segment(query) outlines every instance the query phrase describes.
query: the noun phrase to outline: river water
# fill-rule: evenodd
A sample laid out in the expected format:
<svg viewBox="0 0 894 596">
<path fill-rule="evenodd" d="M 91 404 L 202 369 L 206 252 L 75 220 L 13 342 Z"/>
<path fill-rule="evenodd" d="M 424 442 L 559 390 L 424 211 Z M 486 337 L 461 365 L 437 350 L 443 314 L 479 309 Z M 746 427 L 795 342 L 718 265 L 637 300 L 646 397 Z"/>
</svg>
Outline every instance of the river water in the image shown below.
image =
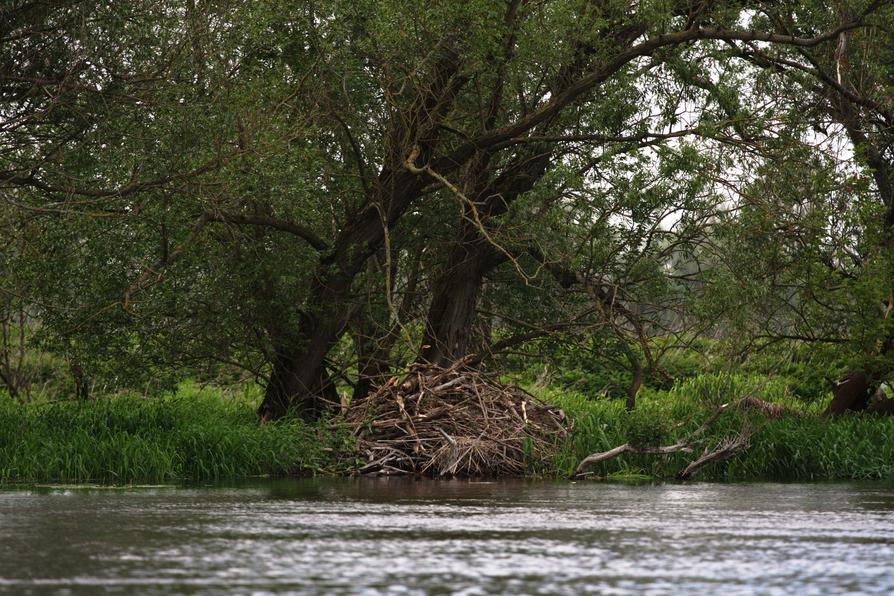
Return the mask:
<svg viewBox="0 0 894 596">
<path fill-rule="evenodd" d="M 278 481 L 234 487 L 95 489 L 54 487 L 0 492 L 0 591 L 17 594 L 146 593 L 345 593 L 444 594 L 716 593 L 725 594 L 894 593 L 894 486 L 837 484 L 672 484 L 636 486 L 590 482 L 579 483 L 313 479 Z"/>
</svg>

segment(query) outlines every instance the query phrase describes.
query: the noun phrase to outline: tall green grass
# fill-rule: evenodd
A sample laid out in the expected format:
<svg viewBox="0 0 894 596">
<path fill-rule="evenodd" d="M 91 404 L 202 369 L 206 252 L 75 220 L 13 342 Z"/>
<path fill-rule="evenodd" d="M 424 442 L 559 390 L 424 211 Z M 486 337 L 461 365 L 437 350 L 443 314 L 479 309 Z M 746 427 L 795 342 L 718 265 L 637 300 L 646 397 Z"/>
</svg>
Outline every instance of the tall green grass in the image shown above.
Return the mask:
<svg viewBox="0 0 894 596">
<path fill-rule="evenodd" d="M 174 394 L 153 398 L 127 394 L 85 402 L 65 401 L 19 404 L 0 398 L 0 483 L 81 483 L 136 484 L 230 480 L 262 475 L 273 476 L 348 472 L 357 464 L 351 436 L 324 425 L 310 425 L 294 419 L 258 426 L 254 412 L 258 396 L 254 389 L 233 393 L 184 384 Z M 645 386 L 634 412 L 625 412 L 622 400 L 592 397 L 565 389 L 528 387 L 544 400 L 561 406 L 573 423 L 573 430 L 547 466 L 538 463 L 531 475 L 568 477 L 585 456 L 629 442 L 641 444 L 671 444 L 700 426 L 717 405 L 754 390 L 763 399 L 784 405 L 792 414 L 771 421 L 755 411 L 729 411 L 718 420 L 696 452 L 661 456 L 628 454 L 603 463 L 591 470 L 598 476 L 609 478 L 670 478 L 700 454 L 700 450 L 737 433 L 746 423 L 754 430 L 751 449 L 701 470 L 699 480 L 819 480 L 894 479 L 894 418 L 854 415 L 832 420 L 819 417 L 822 401 L 807 403 L 793 398 L 784 382 L 753 375 L 704 374 L 684 380 L 666 391 Z"/>
<path fill-rule="evenodd" d="M 717 405 L 754 389 L 762 399 L 785 405 L 791 413 L 773 421 L 755 411 L 728 411 L 711 427 L 705 443 L 696 447 L 694 453 L 678 453 L 666 456 L 626 454 L 592 468 L 596 476 L 607 478 L 639 477 L 670 478 L 701 454 L 704 445 L 713 447 L 724 438 L 735 435 L 746 423 L 754 430 L 751 447 L 726 461 L 713 464 L 699 472 L 698 479 L 733 481 L 760 480 L 795 481 L 824 480 L 894 479 L 894 418 L 855 414 L 835 419 L 824 419 L 819 414 L 821 403 L 806 404 L 790 397 L 782 382 L 765 382 L 758 376 L 727 376 L 702 375 L 680 384 L 668 391 L 643 390 L 635 412 L 625 412 L 622 400 L 590 399 L 580 393 L 532 388 L 542 399 L 560 406 L 573 422 L 573 431 L 554 459 L 553 469 L 537 472 L 561 477 L 571 475 L 580 460 L 591 453 L 605 451 L 627 442 L 643 444 L 672 444 L 700 426 Z"/>
<path fill-rule="evenodd" d="M 69 401 L 16 404 L 7 399 L 0 400 L 0 483 L 103 483 L 122 484 L 234 479 L 260 475 L 287 475 L 335 471 L 339 459 L 346 463 L 351 457 L 347 437 L 323 427 L 290 420 L 259 426 L 256 421 L 254 396 L 250 394 L 229 395 L 219 390 L 201 390 L 192 385 L 183 385 L 175 394 L 157 398 L 126 395 L 85 402 Z"/>
</svg>

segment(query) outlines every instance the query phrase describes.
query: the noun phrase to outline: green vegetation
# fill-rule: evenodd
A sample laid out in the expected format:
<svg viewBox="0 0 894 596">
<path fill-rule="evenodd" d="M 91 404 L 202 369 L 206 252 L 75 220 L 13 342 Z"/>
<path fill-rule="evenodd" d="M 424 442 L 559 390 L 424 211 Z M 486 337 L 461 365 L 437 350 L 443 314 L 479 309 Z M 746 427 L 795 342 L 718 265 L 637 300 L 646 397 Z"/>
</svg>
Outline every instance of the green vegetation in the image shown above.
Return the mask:
<svg viewBox="0 0 894 596">
<path fill-rule="evenodd" d="M 754 412 L 729 412 L 709 430 L 708 447 L 732 433 L 754 431 L 753 448 L 704 471 L 715 477 L 888 477 L 889 423 L 850 417 L 850 412 L 894 413 L 894 298 L 894 2 L 607 0 L 494 1 L 344 0 L 152 0 L 41 2 L 13 0 L 0 9 L 0 383 L 2 481 L 157 481 L 337 470 L 355 457 L 329 429 L 349 402 L 392 413 L 391 421 L 362 431 L 387 454 L 367 464 L 389 473 L 430 469 L 394 455 L 393 444 L 455 464 L 463 453 L 524 453 L 529 425 L 523 393 L 508 412 L 515 426 L 488 439 L 486 406 L 449 432 L 434 423 L 423 450 L 402 398 L 419 405 L 428 389 L 480 397 L 472 377 L 500 376 L 543 387 L 573 414 L 579 429 L 554 468 L 537 473 L 565 474 L 575 459 L 618 442 L 655 447 L 687 433 L 716 406 L 749 390 L 795 414 L 767 422 Z M 684 458 L 628 455 L 599 472 L 664 476 Z M 252 388 L 240 399 L 197 392 L 183 381 Z M 430 422 L 466 406 L 446 398 L 438 411 L 415 412 Z M 398 396 L 408 369 L 419 378 Z M 425 386 L 439 371 L 457 375 Z"/>
<path fill-rule="evenodd" d="M 141 484 L 231 480 L 264 475 L 277 476 L 348 473 L 357 461 L 350 432 L 330 423 L 309 424 L 294 416 L 258 426 L 255 414 L 260 387 L 250 384 L 237 391 L 182 385 L 173 393 L 155 397 L 125 394 L 88 401 L 35 401 L 25 404 L 0 399 L 0 483 L 70 483 Z M 788 413 L 774 420 L 757 411 L 731 411 L 716 422 L 693 452 L 662 456 L 626 454 L 603 463 L 592 470 L 594 477 L 612 479 L 658 479 L 672 477 L 707 446 L 713 446 L 747 425 L 754 430 L 751 448 L 726 461 L 708 466 L 698 476 L 705 481 L 894 479 L 894 417 L 878 417 L 856 413 L 831 420 L 820 417 L 823 400 L 806 401 L 791 394 L 787 380 L 754 373 L 731 375 L 722 373 L 695 375 L 666 389 L 644 387 L 636 411 L 626 412 L 623 400 L 559 387 L 528 385 L 527 389 L 545 401 L 562 407 L 574 429 L 547 467 L 532 467 L 529 474 L 542 477 L 568 478 L 583 457 L 628 443 L 654 446 L 671 444 L 696 429 L 721 404 L 751 391 L 760 398 L 785 407 Z"/>
<path fill-rule="evenodd" d="M 760 377 L 723 377 L 704 375 L 680 384 L 668 391 L 644 390 L 636 411 L 626 412 L 622 401 L 603 398 L 592 400 L 577 392 L 531 388 L 543 399 L 559 405 L 574 422 L 573 437 L 555 459 L 555 469 L 539 471 L 545 475 L 569 476 L 583 458 L 592 453 L 606 451 L 628 442 L 641 445 L 669 445 L 699 427 L 718 405 L 757 387 L 759 397 L 785 406 L 788 412 L 775 420 L 755 411 L 729 411 L 709 429 L 704 445 L 713 447 L 723 439 L 736 435 L 746 423 L 754 430 L 750 448 L 726 461 L 710 465 L 699 473 L 698 479 L 732 481 L 759 480 L 796 481 L 874 479 L 894 479 L 894 418 L 853 413 L 833 420 L 821 418 L 819 403 L 810 404 L 784 396 L 784 385 L 780 382 L 765 383 Z M 626 454 L 598 465 L 593 471 L 596 476 L 608 478 L 670 478 L 700 454 L 703 446 L 695 445 L 693 453 L 677 453 L 665 456 Z"/>
<path fill-rule="evenodd" d="M 255 392 L 233 393 L 184 385 L 175 393 L 157 398 L 123 395 L 84 402 L 78 401 L 33 402 L 22 406 L 7 399 L 0 400 L 0 483 L 101 483 L 118 484 L 229 480 L 261 475 L 284 475 L 334 473 L 352 459 L 343 435 L 322 425 L 312 426 L 297 419 L 291 418 L 264 425 L 257 425 L 255 413 L 258 397 Z"/>
</svg>

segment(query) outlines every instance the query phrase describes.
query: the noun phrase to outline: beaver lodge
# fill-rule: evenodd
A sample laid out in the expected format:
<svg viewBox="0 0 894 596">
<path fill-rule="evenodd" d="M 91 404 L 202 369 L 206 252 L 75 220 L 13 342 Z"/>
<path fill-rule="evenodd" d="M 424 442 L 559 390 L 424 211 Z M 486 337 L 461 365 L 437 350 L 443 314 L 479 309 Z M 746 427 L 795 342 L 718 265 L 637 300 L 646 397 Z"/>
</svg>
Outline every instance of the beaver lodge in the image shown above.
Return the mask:
<svg viewBox="0 0 894 596">
<path fill-rule="evenodd" d="M 530 464 L 548 460 L 567 433 L 565 414 L 558 408 L 545 404 L 518 387 L 498 383 L 481 372 L 464 368 L 462 361 L 448 368 L 416 364 L 401 382 L 395 376 L 364 399 L 351 405 L 346 414 L 348 421 L 355 425 L 359 450 L 368 460 L 358 469 L 359 474 L 486 477 L 523 475 Z"/>
</svg>

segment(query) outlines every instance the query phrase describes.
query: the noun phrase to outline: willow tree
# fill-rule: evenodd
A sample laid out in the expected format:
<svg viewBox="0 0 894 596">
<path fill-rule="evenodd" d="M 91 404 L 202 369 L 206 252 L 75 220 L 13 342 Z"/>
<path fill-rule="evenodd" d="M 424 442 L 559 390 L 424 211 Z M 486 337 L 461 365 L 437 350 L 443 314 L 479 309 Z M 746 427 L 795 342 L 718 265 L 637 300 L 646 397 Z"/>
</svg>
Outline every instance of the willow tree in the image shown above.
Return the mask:
<svg viewBox="0 0 894 596">
<path fill-rule="evenodd" d="M 463 213 L 459 241 L 448 258 L 443 282 L 435 283 L 420 358 L 444 363 L 466 352 L 470 326 L 483 274 L 502 258 L 488 239 L 487 226 L 561 160 L 556 145 L 577 126 L 587 126 L 579 112 L 605 90 L 621 84 L 664 52 L 700 39 L 759 40 L 815 46 L 835 37 L 833 33 L 810 38 L 721 28 L 735 25 L 738 11 L 727 8 L 715 12 L 699 9 L 661 12 L 656 7 L 642 6 L 632 13 L 627 5 L 574 3 L 543 6 L 509 2 L 498 11 L 491 6 L 477 12 L 453 11 L 435 18 L 438 33 L 428 36 L 428 62 L 413 65 L 411 72 L 425 81 L 412 101 L 396 104 L 379 145 L 388 149 L 352 223 L 341 229 L 322 257 L 307 303 L 314 312 L 305 311 L 296 349 L 282 349 L 262 411 L 279 415 L 294 396 L 313 395 L 326 380 L 322 363 L 351 316 L 345 305 L 352 283 L 370 257 L 381 247 L 403 215 L 433 190 L 460 202 Z M 552 48 L 543 46 L 546 31 L 562 31 L 564 43 Z M 411 11 L 400 16 L 416 20 L 423 18 Z M 403 44 L 421 41 L 402 35 Z M 542 133 L 557 130 L 559 139 Z M 401 97 L 386 90 L 383 97 Z M 401 56 L 422 54 L 419 50 Z"/>
<path fill-rule="evenodd" d="M 496 267 L 539 255 L 528 234 L 513 236 L 511 222 L 542 217 L 545 225 L 561 206 L 562 175 L 586 182 L 612 154 L 604 143 L 625 147 L 671 135 L 672 114 L 649 120 L 634 109 L 642 83 L 666 61 L 723 45 L 778 44 L 815 49 L 862 25 L 861 14 L 821 29 L 786 30 L 772 23 L 743 29 L 743 11 L 763 3 L 622 2 L 581 0 L 432 3 L 410 0 L 351 2 L 327 0 L 297 6 L 283 2 L 62 3 L 57 10 L 32 12 L 24 2 L 3 39 L 4 60 L 18 71 L 3 109 L 29 112 L 3 156 L 0 179 L 7 204 L 41 215 L 40 250 L 48 256 L 31 273 L 46 308 L 40 314 L 61 342 L 75 342 L 99 367 L 124 368 L 149 375 L 172 366 L 224 361 L 246 367 L 267 381 L 261 419 L 279 418 L 291 407 L 310 419 L 318 414 L 334 383 L 331 359 L 348 333 L 360 338 L 376 327 L 391 339 L 402 309 L 395 292 L 402 291 L 418 306 L 421 289 L 429 290 L 417 357 L 445 364 L 467 353 L 483 281 Z M 33 67 L 48 44 L 71 57 L 50 59 L 67 94 L 55 94 Z M 381 374 L 390 343 L 378 341 L 361 355 L 361 377 Z M 50 111 L 33 103 L 68 98 Z M 385 299 L 364 300 L 377 287 Z"/>
<path fill-rule="evenodd" d="M 890 2 L 826 3 L 808 3 L 754 17 L 786 32 L 809 23 L 815 30 L 861 19 L 864 27 L 839 33 L 834 43 L 812 48 L 778 46 L 740 48 L 739 54 L 756 72 L 750 96 L 774 115 L 774 140 L 762 144 L 750 183 L 740 186 L 739 198 L 742 211 L 729 228 L 725 249 L 734 256 L 726 261 L 734 267 L 729 272 L 743 292 L 739 320 L 759 342 L 794 342 L 823 346 L 834 356 L 840 376 L 830 411 L 840 413 L 847 409 L 864 409 L 880 383 L 891 377 L 894 345 L 894 159 L 894 106 L 890 68 L 894 15 Z"/>
</svg>

